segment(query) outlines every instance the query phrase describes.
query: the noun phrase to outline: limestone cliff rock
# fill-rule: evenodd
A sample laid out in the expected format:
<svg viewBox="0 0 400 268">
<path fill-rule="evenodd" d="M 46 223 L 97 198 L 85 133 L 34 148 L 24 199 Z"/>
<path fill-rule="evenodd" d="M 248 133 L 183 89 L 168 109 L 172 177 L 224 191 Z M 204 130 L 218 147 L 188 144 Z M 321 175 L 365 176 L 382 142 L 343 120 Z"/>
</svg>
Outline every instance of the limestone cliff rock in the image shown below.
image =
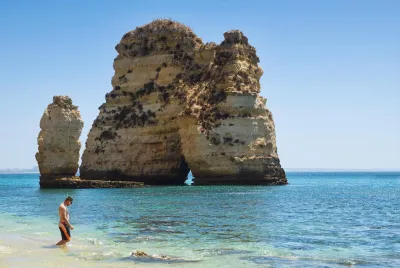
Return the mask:
<svg viewBox="0 0 400 268">
<path fill-rule="evenodd" d="M 60 176 L 71 176 L 75 175 L 78 169 L 79 153 L 81 146 L 79 139 L 83 126 L 83 122 L 78 107 L 73 105 L 71 99 L 66 96 L 53 96 L 53 102 L 46 109 L 40 121 L 40 126 L 41 130 L 38 136 L 38 151 L 36 154 L 36 158 L 41 176 L 41 182 L 54 179 Z"/>
<path fill-rule="evenodd" d="M 190 169 L 195 177 L 194 184 L 287 184 L 285 173 L 280 164 L 276 146 L 275 128 L 271 112 L 265 108 L 266 100 L 259 96 L 260 88 L 259 80 L 263 72 L 257 65 L 259 61 L 256 52 L 242 32 L 236 30 L 225 33 L 223 42 L 219 45 L 212 43 L 205 44 L 187 26 L 168 20 L 157 20 L 125 34 L 116 48 L 118 55 L 114 61 L 115 74 L 112 79 L 113 90 L 106 95 L 106 103 L 99 107 L 100 112 L 91 129 L 87 140 L 80 170 L 82 179 L 125 180 L 140 181 L 150 184 L 180 184 L 184 182 Z"/>
</svg>

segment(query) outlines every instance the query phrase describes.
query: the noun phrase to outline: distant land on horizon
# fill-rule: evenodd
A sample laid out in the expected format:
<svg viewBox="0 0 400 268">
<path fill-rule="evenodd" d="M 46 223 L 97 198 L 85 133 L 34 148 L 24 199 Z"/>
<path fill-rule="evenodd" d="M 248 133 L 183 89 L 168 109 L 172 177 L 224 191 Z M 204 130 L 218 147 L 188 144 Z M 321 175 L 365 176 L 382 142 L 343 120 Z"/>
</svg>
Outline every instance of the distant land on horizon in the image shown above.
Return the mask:
<svg viewBox="0 0 400 268">
<path fill-rule="evenodd" d="M 375 168 L 367 169 L 343 169 L 337 168 L 339 169 L 325 168 L 284 168 L 286 172 L 400 172 L 400 169 L 392 168 L 394 169 L 379 169 Z"/>
<path fill-rule="evenodd" d="M 39 169 L 38 166 L 36 166 L 32 168 L 12 168 L 0 169 L 0 174 L 11 174 L 28 173 L 39 173 Z"/>
<path fill-rule="evenodd" d="M 400 172 L 400 169 L 347 169 L 343 169 L 321 168 L 284 168 L 287 173 L 294 172 Z M 0 169 L 0 174 L 11 174 L 32 173 L 39 173 L 39 170 L 38 166 L 36 166 L 32 168 L 12 168 Z M 79 170 L 76 175 L 79 176 Z M 191 176 L 191 173 L 188 175 Z"/>
</svg>

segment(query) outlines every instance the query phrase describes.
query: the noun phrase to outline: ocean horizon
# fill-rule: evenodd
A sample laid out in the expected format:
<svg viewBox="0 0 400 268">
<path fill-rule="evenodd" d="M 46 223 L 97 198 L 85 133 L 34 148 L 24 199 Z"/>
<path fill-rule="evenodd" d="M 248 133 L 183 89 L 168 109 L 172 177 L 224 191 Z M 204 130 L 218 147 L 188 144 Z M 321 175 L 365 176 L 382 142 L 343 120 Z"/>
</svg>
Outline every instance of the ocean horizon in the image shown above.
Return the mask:
<svg viewBox="0 0 400 268">
<path fill-rule="evenodd" d="M 286 173 L 290 173 L 313 172 L 400 172 L 400 169 L 392 168 L 394 169 L 385 168 L 381 169 L 377 168 L 367 169 L 345 169 L 325 168 L 282 168 L 284 169 Z M 0 169 L 0 174 L 5 174 L 3 175 L 10 174 L 40 174 L 39 170 L 32 171 L 32 169 L 16 168 L 3 168 L 5 169 Z M 193 174 L 189 171 L 188 178 L 193 178 Z M 79 170 L 76 174 L 76 176 L 80 176 Z"/>
</svg>

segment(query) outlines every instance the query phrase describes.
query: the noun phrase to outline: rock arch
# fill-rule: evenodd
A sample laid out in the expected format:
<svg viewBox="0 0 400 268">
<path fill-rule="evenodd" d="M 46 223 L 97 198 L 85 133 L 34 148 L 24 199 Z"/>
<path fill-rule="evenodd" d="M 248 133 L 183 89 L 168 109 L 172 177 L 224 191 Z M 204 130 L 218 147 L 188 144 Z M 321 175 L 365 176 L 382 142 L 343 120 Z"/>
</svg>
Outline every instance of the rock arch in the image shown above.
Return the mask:
<svg viewBox="0 0 400 268">
<path fill-rule="evenodd" d="M 94 122 L 88 136 L 80 170 L 81 178 L 85 180 L 120 180 L 141 181 L 147 184 L 181 184 L 186 180 L 190 167 L 196 184 L 287 184 L 285 173 L 280 164 L 276 146 L 275 128 L 271 112 L 265 106 L 267 101 L 259 96 L 260 87 L 259 80 L 263 72 L 257 65 L 259 61 L 256 52 L 242 32 L 236 30 L 224 33 L 225 40 L 219 45 L 212 43 L 203 44 L 202 40 L 193 33 L 189 27 L 170 20 L 156 20 L 125 34 L 116 48 L 118 54 L 113 63 L 115 73 L 112 79 L 113 90 L 105 95 L 106 102 L 99 107 L 99 115 Z"/>
</svg>

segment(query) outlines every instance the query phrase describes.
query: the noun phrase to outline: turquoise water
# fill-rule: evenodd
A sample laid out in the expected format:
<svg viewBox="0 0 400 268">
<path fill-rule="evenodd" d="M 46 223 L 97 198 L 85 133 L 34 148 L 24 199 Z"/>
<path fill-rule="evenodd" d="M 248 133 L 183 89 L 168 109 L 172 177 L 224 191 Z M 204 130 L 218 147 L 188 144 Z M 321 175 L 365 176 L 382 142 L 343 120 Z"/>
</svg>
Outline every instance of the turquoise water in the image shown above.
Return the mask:
<svg viewBox="0 0 400 268">
<path fill-rule="evenodd" d="M 7 267 L 44 267 L 45 262 L 51 267 L 52 262 L 67 265 L 74 262 L 74 267 L 104 266 L 117 267 L 166 267 L 170 265 L 182 267 L 400 267 L 400 173 L 288 173 L 289 185 L 265 187 L 251 186 L 194 186 L 152 187 L 132 189 L 39 189 L 38 174 L 0 175 L 0 267 Z M 69 208 L 72 223 L 75 227 L 67 251 L 52 246 L 61 238 L 57 226 L 57 208 L 67 194 L 74 196 L 74 203 Z M 143 250 L 149 255 L 169 255 L 172 260 L 165 260 L 130 257 L 131 250 Z"/>
</svg>

